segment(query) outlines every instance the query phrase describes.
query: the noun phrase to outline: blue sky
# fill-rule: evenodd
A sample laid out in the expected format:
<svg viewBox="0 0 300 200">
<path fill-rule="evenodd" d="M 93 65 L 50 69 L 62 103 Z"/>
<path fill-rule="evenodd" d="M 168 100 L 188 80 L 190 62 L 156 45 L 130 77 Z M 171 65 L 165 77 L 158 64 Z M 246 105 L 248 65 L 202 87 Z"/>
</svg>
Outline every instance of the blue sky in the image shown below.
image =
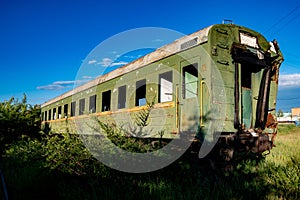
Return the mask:
<svg viewBox="0 0 300 200">
<path fill-rule="evenodd" d="M 277 108 L 287 111 L 292 107 L 300 106 L 300 56 L 299 52 L 300 40 L 300 4 L 297 0 L 249 1 L 201 1 L 197 0 L 183 1 L 158 0 L 150 1 L 99 1 L 43 0 L 29 1 L 0 0 L 0 65 L 1 69 L 0 102 L 13 96 L 20 98 L 24 92 L 27 96 L 30 104 L 39 104 L 72 88 L 75 79 L 82 63 L 91 51 L 100 43 L 110 37 L 127 30 L 144 27 L 159 27 L 171 29 L 185 34 L 189 34 L 213 24 L 221 23 L 223 19 L 232 19 L 234 23 L 251 28 L 261 33 L 269 40 L 277 39 L 285 58 L 281 68 L 280 85 Z M 99 63 L 98 67 L 112 66 L 116 67 L 130 61 L 134 56 L 126 55 L 128 59 L 124 56 L 120 59 L 113 60 L 104 56 L 101 61 L 88 60 Z M 156 39 L 163 44 L 168 41 L 158 38 Z M 94 77 L 80 77 L 84 80 L 89 80 Z"/>
</svg>

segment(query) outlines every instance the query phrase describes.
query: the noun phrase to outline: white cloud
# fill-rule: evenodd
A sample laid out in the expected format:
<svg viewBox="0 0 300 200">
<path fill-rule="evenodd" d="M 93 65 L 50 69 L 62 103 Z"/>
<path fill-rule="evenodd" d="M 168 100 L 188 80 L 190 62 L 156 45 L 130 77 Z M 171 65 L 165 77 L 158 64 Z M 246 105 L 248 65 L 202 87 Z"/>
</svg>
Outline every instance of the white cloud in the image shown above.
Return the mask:
<svg viewBox="0 0 300 200">
<path fill-rule="evenodd" d="M 124 65 L 128 64 L 128 62 L 121 61 L 119 62 L 115 62 L 110 65 L 111 66 L 115 66 Z"/>
<path fill-rule="evenodd" d="M 62 81 L 56 81 L 48 85 L 42 86 L 37 86 L 36 88 L 39 90 L 61 90 L 67 88 L 72 88 L 74 84 L 78 85 L 86 82 L 93 78 L 94 77 L 88 76 L 83 76 L 81 80 Z"/>
<path fill-rule="evenodd" d="M 134 55 L 136 56 L 130 55 L 132 56 L 127 55 L 123 57 L 126 58 L 134 59 L 138 56 Z"/>
<path fill-rule="evenodd" d="M 53 82 L 53 85 L 70 85 L 76 83 L 76 81 L 57 81 Z"/>
<path fill-rule="evenodd" d="M 83 79 L 92 79 L 96 77 L 90 76 L 82 76 Z"/>
<path fill-rule="evenodd" d="M 128 63 L 128 62 L 121 61 L 117 62 L 113 62 L 113 60 L 109 58 L 103 58 L 101 62 L 97 63 L 104 67 L 108 67 L 115 66 L 124 65 Z"/>
<path fill-rule="evenodd" d="M 65 86 L 53 84 L 48 84 L 50 85 L 41 86 L 37 86 L 37 89 L 40 90 L 59 90 L 64 89 L 67 87 Z"/>
<path fill-rule="evenodd" d="M 280 75 L 279 76 L 279 87 L 300 87 L 300 74 L 282 74 Z"/>
<path fill-rule="evenodd" d="M 98 63 L 100 64 L 104 67 L 109 67 L 112 63 L 113 61 L 109 58 L 103 58 L 101 62 Z"/>
<path fill-rule="evenodd" d="M 163 40 L 158 38 L 159 39 L 155 39 L 151 41 L 153 42 L 163 42 Z"/>
<path fill-rule="evenodd" d="M 95 60 L 92 60 L 88 61 L 88 64 L 93 64 L 97 62 L 97 60 L 93 59 Z"/>
</svg>

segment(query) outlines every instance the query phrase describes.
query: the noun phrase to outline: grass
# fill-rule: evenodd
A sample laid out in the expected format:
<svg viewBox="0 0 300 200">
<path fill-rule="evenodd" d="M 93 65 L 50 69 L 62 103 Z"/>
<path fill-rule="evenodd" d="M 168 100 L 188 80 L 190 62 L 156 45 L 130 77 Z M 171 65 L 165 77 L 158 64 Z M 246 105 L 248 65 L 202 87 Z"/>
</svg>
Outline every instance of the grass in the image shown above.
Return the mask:
<svg viewBox="0 0 300 200">
<path fill-rule="evenodd" d="M 278 135 L 276 139 L 276 147 L 272 149 L 272 153 L 266 157 L 266 162 L 265 164 L 268 168 L 269 175 L 265 177 L 265 181 L 270 185 L 272 193 L 276 197 L 282 197 L 292 199 L 300 199 L 300 128 L 292 125 L 284 126 L 280 127 Z M 283 131 L 287 129 L 289 131 Z"/>
<path fill-rule="evenodd" d="M 35 140 L 24 140 L 13 145 L 9 148 L 0 160 L 0 165 L 5 177 L 10 199 L 300 199 L 300 128 L 290 126 L 286 127 L 281 126 L 276 141 L 276 146 L 266 158 L 259 163 L 250 160 L 246 160 L 238 164 L 233 171 L 226 171 L 218 169 L 212 169 L 208 160 L 195 160 L 185 155 L 170 166 L 154 172 L 141 174 L 132 174 L 120 172 L 109 168 L 98 162 L 87 153 L 78 139 L 66 135 L 62 138 L 54 136 L 42 142 Z"/>
<path fill-rule="evenodd" d="M 281 125 L 284 127 L 280 127 L 278 135 L 277 135 L 275 143 L 276 147 L 272 149 L 272 153 L 267 157 L 267 162 L 272 162 L 276 165 L 285 165 L 290 162 L 293 162 L 293 159 L 298 160 L 300 159 L 300 128 L 292 125 Z"/>
</svg>

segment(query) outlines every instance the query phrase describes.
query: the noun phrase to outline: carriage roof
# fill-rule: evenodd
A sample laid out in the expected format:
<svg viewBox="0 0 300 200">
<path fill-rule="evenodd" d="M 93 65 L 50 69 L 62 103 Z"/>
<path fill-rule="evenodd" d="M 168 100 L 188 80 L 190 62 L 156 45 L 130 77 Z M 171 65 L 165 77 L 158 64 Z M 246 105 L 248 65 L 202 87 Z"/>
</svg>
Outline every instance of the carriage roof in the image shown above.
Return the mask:
<svg viewBox="0 0 300 200">
<path fill-rule="evenodd" d="M 212 26 L 210 26 L 205 28 L 191 34 L 178 39 L 171 43 L 161 47 L 150 53 L 125 65 L 110 72 L 106 74 L 100 76 L 90 81 L 71 90 L 46 102 L 42 104 L 42 108 L 64 98 L 68 97 L 102 83 L 108 81 L 117 77 L 135 70 L 166 57 L 177 53 L 181 51 L 185 50 L 191 46 L 190 44 L 192 43 L 192 46 L 206 42 L 207 42 L 208 38 L 208 33 Z"/>
</svg>

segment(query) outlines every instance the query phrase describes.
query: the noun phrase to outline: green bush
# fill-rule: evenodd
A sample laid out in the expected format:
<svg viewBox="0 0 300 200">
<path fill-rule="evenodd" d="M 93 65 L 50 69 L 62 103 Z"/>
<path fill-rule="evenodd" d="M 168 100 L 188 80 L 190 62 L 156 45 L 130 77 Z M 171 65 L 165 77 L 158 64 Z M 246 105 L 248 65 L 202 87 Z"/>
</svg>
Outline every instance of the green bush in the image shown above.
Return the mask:
<svg viewBox="0 0 300 200">
<path fill-rule="evenodd" d="M 79 189 L 84 185 L 88 184 L 91 180 L 90 178 L 97 176 L 104 177 L 110 174 L 110 169 L 106 167 L 91 156 L 91 155 L 85 148 L 78 136 L 67 134 L 59 134 L 49 133 L 49 135 L 44 135 L 43 139 L 29 138 L 24 138 L 10 144 L 5 151 L 0 162 L 0 166 L 3 171 L 8 189 L 10 199 L 43 199 L 46 197 L 50 199 L 55 199 L 59 198 L 64 199 L 70 196 L 70 199 L 74 199 L 72 193 L 76 192 L 77 198 L 79 194 L 83 196 L 84 190 Z"/>
<path fill-rule="evenodd" d="M 124 173 L 109 168 L 97 161 L 87 150 L 78 135 L 66 133 L 52 133 L 50 129 L 43 133 L 36 129 L 39 124 L 37 118 L 40 109 L 29 106 L 24 107 L 26 99 L 19 103 L 13 100 L 1 104 L 1 123 L 6 126 L 1 127 L 1 136 L 5 137 L 15 135 L 17 139 L 12 139 L 2 155 L 0 162 L 0 166 L 4 174 L 10 199 L 300 199 L 300 128 L 289 126 L 278 126 L 279 132 L 275 142 L 276 146 L 264 160 L 245 160 L 238 163 L 234 170 L 212 168 L 211 162 L 209 158 L 201 160 L 195 159 L 186 154 L 169 166 L 151 173 L 137 174 Z M 127 135 L 112 125 L 101 123 L 101 128 L 106 131 L 108 138 L 120 147 L 129 151 L 144 152 L 156 149 L 151 146 L 151 142 L 143 141 Z M 25 121 L 29 123 L 23 127 L 14 127 Z M 40 137 L 32 135 L 31 130 Z M 11 122 L 7 119 L 16 120 L 18 122 Z M 9 114 L 8 110 L 15 114 Z"/>
<path fill-rule="evenodd" d="M 0 153 L 3 152 L 4 147 L 8 144 L 12 143 L 14 141 L 18 140 L 23 137 L 39 137 L 40 126 L 41 122 L 40 117 L 40 106 L 36 105 L 37 106 L 32 106 L 27 103 L 27 99 L 25 93 L 23 99 L 20 101 L 12 97 L 9 101 L 0 102 Z"/>
</svg>

